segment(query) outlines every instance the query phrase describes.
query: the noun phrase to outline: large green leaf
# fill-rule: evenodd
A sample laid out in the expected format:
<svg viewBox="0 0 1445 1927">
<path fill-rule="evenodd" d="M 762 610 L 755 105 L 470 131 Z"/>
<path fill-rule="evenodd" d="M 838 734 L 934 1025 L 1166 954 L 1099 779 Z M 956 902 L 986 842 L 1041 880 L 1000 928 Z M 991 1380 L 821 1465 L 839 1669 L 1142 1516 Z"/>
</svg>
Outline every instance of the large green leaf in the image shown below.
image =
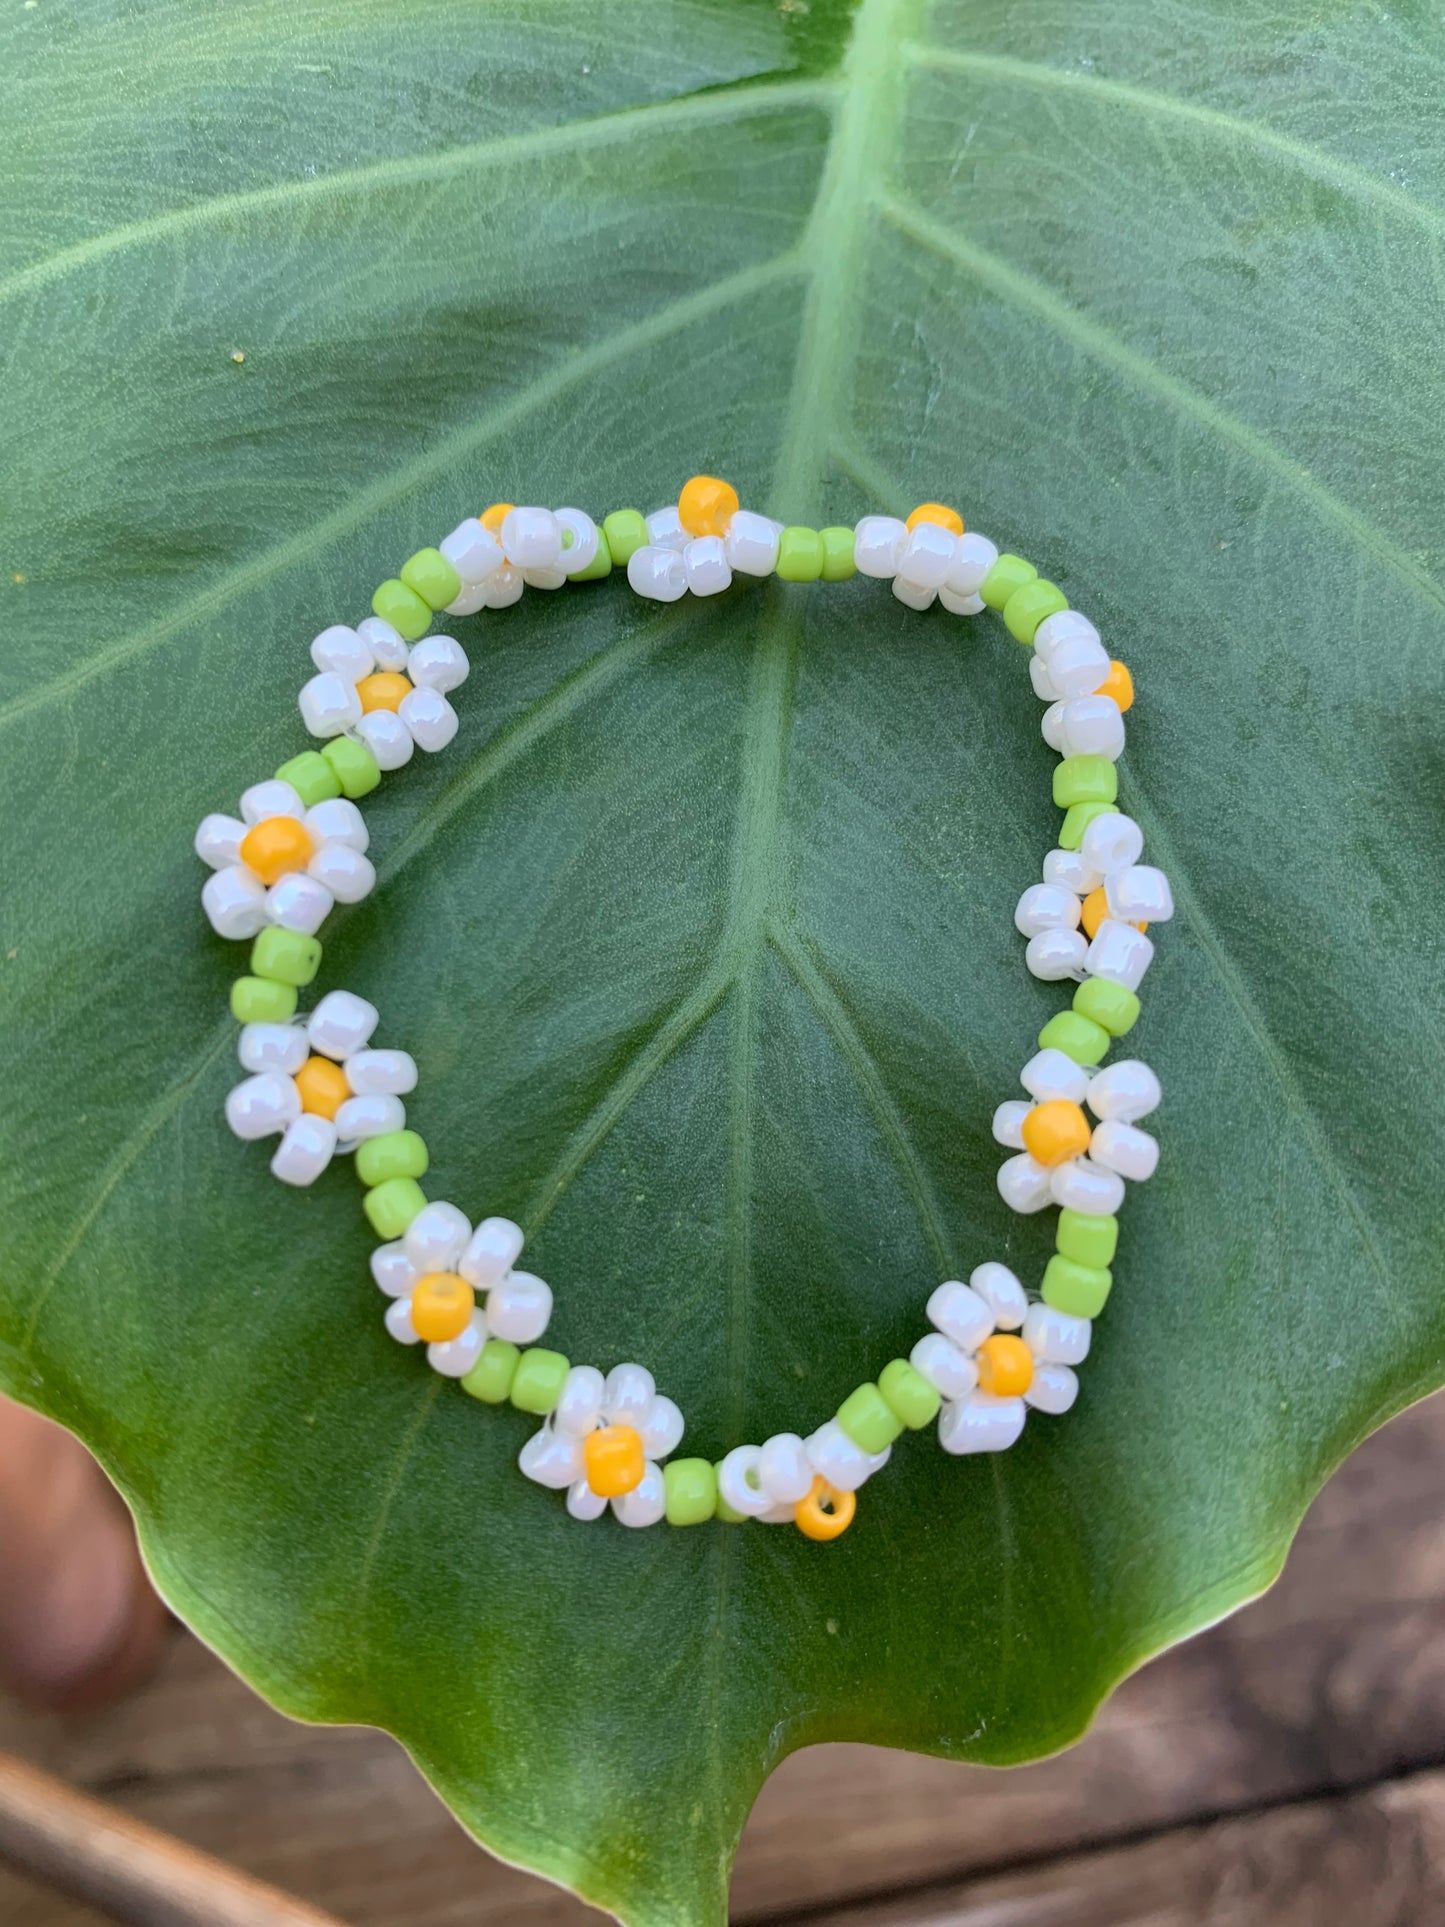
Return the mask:
<svg viewBox="0 0 1445 1927">
<path fill-rule="evenodd" d="M 859 10 L 703 0 L 239 3 L 25 0 L 0 25 L 4 524 L 1 1371 L 9 1388 L 78 1429 L 123 1484 L 166 1595 L 263 1691 L 298 1714 L 389 1726 L 484 1841 L 641 1924 L 721 1921 L 731 1849 L 760 1780 L 789 1748 L 838 1736 L 1011 1762 L 1071 1740 L 1125 1669 L 1266 1584 L 1313 1489 L 1356 1439 L 1442 1376 L 1439 840 L 1441 51 L 1434 12 L 1324 3 L 1298 22 L 1245 0 L 1205 0 L 1187 15 L 1138 0 L 863 0 Z M 296 748 L 306 641 L 414 548 L 493 496 L 651 508 L 698 465 L 735 476 L 747 500 L 805 520 L 940 494 L 1063 583 L 1139 674 L 1124 789 L 1180 898 L 1148 985 L 1141 1046 L 1164 1076 L 1163 1169 L 1130 1203 L 1115 1293 L 1076 1412 L 988 1464 L 904 1448 L 832 1549 L 788 1531 L 581 1529 L 513 1469 L 529 1422 L 453 1394 L 383 1338 L 351 1173 L 290 1194 L 221 1125 L 233 1064 L 226 947 L 202 934 L 190 829 Z M 438 1194 L 524 1220 L 574 1356 L 651 1361 L 706 1451 L 824 1414 L 914 1334 L 931 1283 L 989 1255 L 1037 1275 L 1048 1233 L 997 1200 L 989 1122 L 1059 994 L 1026 979 L 1008 916 L 1057 822 L 1021 652 L 992 624 L 909 614 L 872 584 L 813 594 L 771 586 L 659 612 L 611 582 L 458 625 L 476 660 L 457 749 L 388 783 L 370 812 L 383 886 L 328 934 L 328 979 L 363 990 L 418 1058 Z"/>
</svg>

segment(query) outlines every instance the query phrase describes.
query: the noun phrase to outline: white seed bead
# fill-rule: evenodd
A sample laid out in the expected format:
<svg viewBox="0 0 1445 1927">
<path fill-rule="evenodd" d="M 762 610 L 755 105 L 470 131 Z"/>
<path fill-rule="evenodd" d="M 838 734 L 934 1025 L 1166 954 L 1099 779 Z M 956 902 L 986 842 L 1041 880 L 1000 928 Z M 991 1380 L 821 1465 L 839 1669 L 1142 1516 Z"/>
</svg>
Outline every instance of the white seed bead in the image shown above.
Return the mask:
<svg viewBox="0 0 1445 1927">
<path fill-rule="evenodd" d="M 1154 947 L 1150 939 L 1133 925 L 1108 918 L 1099 926 L 1085 960 L 1085 967 L 1089 974 L 1121 985 L 1131 991 L 1136 991 L 1154 956 Z"/>
<path fill-rule="evenodd" d="M 977 1368 L 972 1359 L 940 1332 L 935 1331 L 920 1339 L 911 1350 L 909 1361 L 915 1370 L 945 1398 L 954 1399 L 966 1396 L 977 1385 Z"/>
<path fill-rule="evenodd" d="M 1030 1215 L 1043 1209 L 1051 1200 L 1048 1169 L 1036 1162 L 1026 1151 L 1006 1161 L 997 1172 L 997 1188 L 1005 1203 L 1019 1215 Z"/>
<path fill-rule="evenodd" d="M 428 687 L 416 687 L 402 699 L 397 712 L 418 747 L 427 753 L 435 753 L 445 748 L 457 734 L 460 718 L 443 693 Z"/>
<path fill-rule="evenodd" d="M 1031 974 L 1042 981 L 1058 981 L 1083 975 L 1087 953 L 1087 941 L 1081 931 L 1057 928 L 1043 931 L 1030 939 L 1025 954 L 1025 963 Z"/>
<path fill-rule="evenodd" d="M 225 1101 L 225 1115 L 228 1126 L 237 1137 L 245 1141 L 252 1141 L 283 1132 L 301 1113 L 301 1100 L 296 1086 L 290 1077 L 276 1073 L 265 1073 L 251 1077 L 230 1090 Z"/>
<path fill-rule="evenodd" d="M 309 654 L 317 670 L 334 672 L 345 682 L 354 684 L 370 674 L 375 666 L 374 655 L 365 638 L 356 630 L 338 623 L 322 631 L 312 641 Z"/>
<path fill-rule="evenodd" d="M 319 929 L 336 901 L 324 884 L 309 874 L 291 873 L 279 879 L 266 893 L 267 919 L 277 926 L 310 936 Z"/>
<path fill-rule="evenodd" d="M 194 847 L 197 855 L 215 871 L 240 862 L 240 845 L 246 834 L 248 826 L 242 820 L 219 813 L 211 813 L 202 819 L 194 839 Z"/>
<path fill-rule="evenodd" d="M 384 1321 L 387 1331 L 397 1342 L 411 1346 L 421 1342 L 412 1320 L 410 1295 L 395 1297 L 384 1315 Z"/>
<path fill-rule="evenodd" d="M 490 1330 L 497 1338 L 520 1344 L 532 1344 L 545 1333 L 553 1308 L 553 1295 L 549 1286 L 542 1280 L 527 1272 L 512 1271 L 492 1289 L 487 1300 L 487 1317 Z"/>
<path fill-rule="evenodd" d="M 733 1511 L 748 1517 L 759 1517 L 770 1508 L 772 1501 L 759 1482 L 760 1449 L 753 1445 L 741 1445 L 728 1452 L 718 1467 L 718 1485 L 721 1496 Z"/>
<path fill-rule="evenodd" d="M 645 1456 L 650 1460 L 661 1460 L 675 1450 L 683 1435 L 685 1423 L 681 1410 L 671 1398 L 659 1393 L 653 1400 L 645 1420 L 640 1429 Z"/>
<path fill-rule="evenodd" d="M 583 1522 L 592 1522 L 600 1518 L 607 1510 L 609 1502 L 605 1496 L 595 1493 L 583 1477 L 568 1487 L 566 1506 L 569 1516 Z"/>
<path fill-rule="evenodd" d="M 688 590 L 694 595 L 704 597 L 722 592 L 730 586 L 732 575 L 723 538 L 718 536 L 706 536 L 689 541 L 682 554 Z"/>
<path fill-rule="evenodd" d="M 1159 1162 L 1159 1145 L 1155 1138 L 1131 1124 L 1111 1118 L 1096 1125 L 1091 1137 L 1090 1158 L 1125 1179 L 1136 1182 L 1146 1181 L 1154 1175 Z"/>
<path fill-rule="evenodd" d="M 1067 1314 L 1045 1304 L 1038 1303 L 1030 1305 L 1020 1334 L 1036 1360 L 1071 1365 L 1081 1363 L 1088 1355 L 1092 1333 L 1092 1323 L 1089 1319 Z"/>
<path fill-rule="evenodd" d="M 1082 907 L 1079 898 L 1072 892 L 1056 886 L 1040 883 L 1028 887 L 1020 897 L 1014 913 L 1015 927 L 1026 937 L 1032 937 L 1045 931 L 1057 929 L 1075 929 L 1080 921 Z"/>
<path fill-rule="evenodd" d="M 1124 1183 L 1118 1174 L 1094 1163 L 1086 1156 L 1055 1167 L 1050 1174 L 1050 1186 L 1053 1200 L 1061 1206 L 1088 1215 L 1107 1216 L 1116 1214 L 1124 1200 Z"/>
<path fill-rule="evenodd" d="M 1089 636 L 1080 634 L 1066 638 L 1055 647 L 1046 659 L 1051 683 L 1062 699 L 1069 699 L 1086 696 L 1097 690 L 1109 672 L 1109 659 L 1101 644 Z"/>
<path fill-rule="evenodd" d="M 390 771 L 405 766 L 414 752 L 415 743 L 403 720 L 394 712 L 384 709 L 367 712 L 353 732 L 370 750 L 382 771 Z"/>
<path fill-rule="evenodd" d="M 552 1417 L 556 1428 L 568 1436 L 584 1438 L 600 1424 L 605 1382 L 602 1373 L 592 1365 L 572 1366 L 564 1380 L 560 1396 Z"/>
<path fill-rule="evenodd" d="M 909 535 L 906 524 L 900 519 L 884 516 L 869 516 L 861 519 L 855 527 L 855 567 L 860 574 L 877 579 L 890 579 L 896 575 L 900 557 Z"/>
<path fill-rule="evenodd" d="M 1053 1048 L 1046 1048 L 1036 1053 L 1024 1067 L 1019 1081 L 1039 1103 L 1056 1100 L 1082 1103 L 1090 1083 L 1089 1073 L 1065 1053 Z"/>
<path fill-rule="evenodd" d="M 300 1026 L 283 1023 L 254 1022 L 242 1026 L 238 1041 L 238 1055 L 243 1068 L 254 1074 L 275 1073 L 294 1075 L 306 1062 L 309 1052 L 306 1030 Z"/>
<path fill-rule="evenodd" d="M 398 1240 L 375 1247 L 370 1255 L 370 1268 L 375 1282 L 384 1294 L 392 1298 L 409 1297 L 419 1279 L 420 1275 L 407 1257 L 402 1243 Z"/>
<path fill-rule="evenodd" d="M 1080 856 L 1101 881 L 1114 872 L 1125 869 L 1137 863 L 1145 845 L 1142 829 L 1133 819 L 1118 811 L 1109 811 L 1092 819 L 1086 828 L 1080 846 Z"/>
<path fill-rule="evenodd" d="M 251 872 L 239 866 L 232 866 L 215 872 L 206 880 L 201 893 L 202 905 L 213 928 L 219 936 L 233 940 L 247 939 L 255 936 L 268 922 L 265 888 Z"/>
<path fill-rule="evenodd" d="M 980 596 L 959 594 L 946 585 L 938 591 L 938 598 L 943 607 L 953 614 L 971 616 L 982 612 L 985 605 Z"/>
<path fill-rule="evenodd" d="M 916 586 L 937 591 L 946 583 L 953 563 L 958 538 L 948 529 L 932 522 L 922 521 L 909 532 L 898 559 L 897 574 Z"/>
<path fill-rule="evenodd" d="M 411 649 L 407 673 L 415 686 L 431 688 L 444 695 L 465 683 L 469 674 L 469 662 L 465 652 L 455 638 L 442 634 L 435 634 L 422 639 Z"/>
<path fill-rule="evenodd" d="M 306 1020 L 305 1033 L 311 1050 L 340 1062 L 367 1045 L 379 1021 L 379 1011 L 369 1001 L 346 990 L 334 990 L 325 994 Z"/>
<path fill-rule="evenodd" d="M 603 1415 L 608 1424 L 622 1424 L 640 1428 L 646 1419 L 656 1391 L 653 1375 L 638 1363 L 625 1363 L 616 1367 L 607 1375 L 604 1391 Z"/>
<path fill-rule="evenodd" d="M 513 605 L 521 599 L 524 592 L 524 584 L 521 571 L 508 563 L 491 573 L 484 584 L 485 598 L 482 606 L 491 610 L 499 610 Z"/>
<path fill-rule="evenodd" d="M 679 551 L 650 543 L 634 551 L 627 563 L 628 581 L 634 592 L 648 599 L 669 602 L 677 601 L 686 593 L 687 585 L 686 567 Z"/>
<path fill-rule="evenodd" d="M 458 1267 L 460 1275 L 477 1290 L 491 1291 L 506 1275 L 523 1249 L 524 1237 L 519 1226 L 503 1217 L 491 1216 L 480 1222 L 462 1254 Z"/>
<path fill-rule="evenodd" d="M 355 1145 L 369 1138 L 386 1134 L 404 1128 L 406 1120 L 405 1108 L 400 1098 L 393 1095 L 374 1093 L 345 1099 L 338 1108 L 335 1120 L 340 1141 L 346 1145 Z"/>
<path fill-rule="evenodd" d="M 283 816 L 304 819 L 305 807 L 299 794 L 292 785 L 281 779 L 269 779 L 247 788 L 242 794 L 240 806 L 243 820 L 249 826 L 274 817 Z"/>
<path fill-rule="evenodd" d="M 487 580 L 473 583 L 464 583 L 455 599 L 443 605 L 445 614 L 461 616 L 473 614 L 487 605 Z"/>
<path fill-rule="evenodd" d="M 930 608 L 937 598 L 938 591 L 911 582 L 900 576 L 894 576 L 892 586 L 893 595 L 906 606 L 917 611 L 922 611 Z"/>
<path fill-rule="evenodd" d="M 838 1491 L 856 1491 L 870 1477 L 887 1463 L 891 1453 L 891 1447 L 885 1447 L 881 1452 L 870 1454 L 852 1440 L 837 1419 L 833 1417 L 804 1441 L 808 1459 L 815 1472 Z"/>
<path fill-rule="evenodd" d="M 963 1351 L 971 1353 L 994 1331 L 996 1320 L 992 1305 L 969 1285 L 959 1281 L 947 1281 L 936 1288 L 927 1301 L 926 1314 L 932 1324 Z"/>
<path fill-rule="evenodd" d="M 1060 754 L 1066 754 L 1063 721 L 1067 705 L 1061 701 L 1056 700 L 1051 702 L 1041 718 L 1041 734 L 1047 746 Z M 1033 658 L 1033 664 L 1037 665 L 1038 658 Z"/>
<path fill-rule="evenodd" d="M 1116 762 L 1125 749 L 1126 733 L 1122 713 L 1113 697 L 1095 694 L 1072 698 L 1063 704 L 1060 713 L 1060 743 L 1053 745 L 1069 756 L 1085 754 L 1097 755 Z"/>
<path fill-rule="evenodd" d="M 427 1347 L 428 1364 L 443 1377 L 461 1378 L 477 1364 L 488 1338 L 488 1320 L 480 1310 L 474 1310 L 467 1325 L 459 1335 L 449 1340 L 432 1342 Z"/>
<path fill-rule="evenodd" d="M 1067 609 L 1050 614 L 1040 623 L 1035 633 L 1033 646 L 1035 655 L 1047 664 L 1055 648 L 1066 639 L 1085 637 L 1097 644 L 1102 644 L 1099 631 L 1092 622 L 1078 611 Z"/>
<path fill-rule="evenodd" d="M 1023 1148 L 1022 1123 L 1034 1106 L 1024 1100 L 1007 1100 L 997 1105 L 992 1122 L 992 1134 L 996 1142 L 1008 1148 L 1018 1150 Z"/>
<path fill-rule="evenodd" d="M 503 519 L 500 530 L 500 540 L 507 562 L 520 569 L 554 569 L 560 564 L 562 553 L 561 525 L 550 509 L 533 506 L 512 507 Z"/>
<path fill-rule="evenodd" d="M 570 1486 L 585 1475 L 581 1441 L 576 1437 L 556 1432 L 549 1423 L 526 1441 L 519 1455 L 519 1466 L 524 1475 L 545 1488 L 559 1490 Z"/>
<path fill-rule="evenodd" d="M 362 715 L 361 702 L 354 685 L 330 670 L 311 678 L 301 689 L 298 702 L 304 725 L 310 734 L 322 739 L 340 736 L 360 722 Z"/>
<path fill-rule="evenodd" d="M 464 585 L 480 584 L 505 562 L 506 557 L 502 546 L 477 517 L 470 517 L 463 520 L 439 545 L 439 551 L 453 568 Z"/>
<path fill-rule="evenodd" d="M 1016 1443 L 1024 1428 L 1027 1410 L 1022 1398 L 998 1398 L 976 1391 L 964 1399 L 945 1403 L 939 1417 L 939 1440 L 944 1450 L 955 1456 L 1006 1450 Z"/>
<path fill-rule="evenodd" d="M 809 1494 L 815 1475 L 801 1436 L 793 1433 L 782 1433 L 770 1436 L 761 1447 L 757 1471 L 758 1482 L 773 1503 L 795 1505 Z"/>
<path fill-rule="evenodd" d="M 1027 1406 L 1047 1415 L 1059 1416 L 1068 1412 L 1077 1400 L 1079 1384 L 1076 1374 L 1066 1365 L 1049 1362 L 1037 1365 L 1024 1399 Z"/>
<path fill-rule="evenodd" d="M 1091 893 L 1103 880 L 1102 873 L 1092 867 L 1080 851 L 1069 851 L 1054 849 L 1046 854 L 1043 864 L 1043 879 L 1045 883 L 1071 890 L 1081 898 Z"/>
<path fill-rule="evenodd" d="M 1032 688 L 1039 700 L 1056 707 L 1059 701 L 1058 692 L 1052 681 L 1043 658 L 1032 652 L 1029 658 L 1029 671 Z M 1056 731 L 1051 734 L 1045 718 L 1044 734 L 1051 747 L 1057 748 Z"/>
<path fill-rule="evenodd" d="M 471 1232 L 469 1221 L 459 1208 L 447 1201 L 434 1201 L 423 1207 L 404 1232 L 402 1242 L 407 1256 L 421 1275 L 454 1270 Z"/>
<path fill-rule="evenodd" d="M 759 1524 L 770 1525 L 796 1523 L 796 1502 L 773 1504 L 769 1510 L 759 1516 Z"/>
<path fill-rule="evenodd" d="M 587 569 L 595 559 L 600 545 L 600 532 L 598 526 L 589 515 L 577 508 L 565 507 L 554 512 L 564 536 L 564 543 L 561 561 L 568 575 L 575 575 Z M 565 543 L 565 536 L 570 532 L 572 539 L 570 544 Z"/>
<path fill-rule="evenodd" d="M 318 803 L 305 813 L 304 823 L 316 842 L 333 842 L 346 845 L 363 853 L 369 848 L 369 833 L 364 818 L 355 803 L 345 798 L 331 798 Z"/>
<path fill-rule="evenodd" d="M 645 1528 L 657 1524 L 664 1518 L 666 1509 L 666 1492 L 664 1474 L 658 1465 L 647 1463 L 641 1482 L 633 1490 L 611 1501 L 613 1514 L 621 1524 L 630 1528 Z"/>
<path fill-rule="evenodd" d="M 1163 871 L 1151 866 L 1135 864 L 1126 869 L 1110 872 L 1105 881 L 1106 900 L 1111 915 L 1125 921 L 1166 922 L 1174 915 L 1174 905 L 1170 885 Z"/>
<path fill-rule="evenodd" d="M 1140 1060 L 1121 1060 L 1095 1074 L 1090 1082 L 1087 1099 L 1089 1107 L 1098 1118 L 1133 1123 L 1155 1110 L 1163 1097 L 1160 1082 L 1152 1069 Z"/>
<path fill-rule="evenodd" d="M 336 1148 L 337 1134 L 334 1122 L 318 1115 L 303 1113 L 288 1126 L 271 1161 L 271 1172 L 282 1182 L 296 1186 L 306 1186 L 314 1182 L 327 1167 Z"/>
<path fill-rule="evenodd" d="M 767 577 L 776 569 L 780 545 L 779 530 L 770 519 L 740 508 L 733 516 L 723 539 L 727 561 L 734 572 L 752 577 Z"/>
<path fill-rule="evenodd" d="M 1003 1330 L 1016 1330 L 1022 1326 L 1028 1307 L 1027 1295 L 1020 1281 L 1010 1268 L 996 1261 L 988 1261 L 976 1267 L 970 1274 L 969 1286 L 991 1309 L 998 1327 Z"/>
<path fill-rule="evenodd" d="M 567 570 L 561 563 L 553 567 L 532 567 L 522 569 L 522 578 L 527 587 L 549 592 L 554 592 L 565 586 L 567 579 Z"/>
<path fill-rule="evenodd" d="M 394 626 L 374 614 L 356 626 L 357 632 L 371 652 L 377 669 L 396 672 L 405 670 L 409 649 L 408 645 Z"/>
<path fill-rule="evenodd" d="M 677 505 L 673 504 L 658 509 L 645 518 L 650 544 L 680 554 L 692 537 L 681 521 Z"/>
<path fill-rule="evenodd" d="M 955 541 L 954 552 L 945 586 L 954 597 L 974 597 L 998 559 L 999 552 L 995 544 L 985 536 L 973 531 L 967 531 Z"/>
</svg>

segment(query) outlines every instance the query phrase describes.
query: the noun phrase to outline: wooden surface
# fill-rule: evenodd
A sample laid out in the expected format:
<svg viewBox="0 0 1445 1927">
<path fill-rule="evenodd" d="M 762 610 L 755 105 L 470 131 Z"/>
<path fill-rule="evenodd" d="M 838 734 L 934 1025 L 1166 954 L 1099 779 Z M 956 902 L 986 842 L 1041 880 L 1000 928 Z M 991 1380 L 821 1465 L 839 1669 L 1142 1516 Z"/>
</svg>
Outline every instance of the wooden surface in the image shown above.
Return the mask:
<svg viewBox="0 0 1445 1927">
<path fill-rule="evenodd" d="M 854 1746 L 816 1748 L 790 1759 L 765 1789 L 745 1836 L 733 1889 L 737 1921 L 807 1919 L 816 1927 L 1026 1927 L 1428 1927 L 1445 1919 L 1445 1400 L 1438 1397 L 1397 1421 L 1357 1454 L 1316 1503 L 1280 1584 L 1269 1597 L 1159 1661 L 1124 1686 L 1080 1747 L 1054 1760 L 1003 1774 Z M 492 1862 L 462 1835 L 393 1744 L 373 1732 L 296 1727 L 267 1709 L 192 1640 L 178 1633 L 160 1676 L 139 1696 L 105 1715 L 69 1724 L 0 1705 L 0 1745 L 360 1927 L 582 1927 L 601 1918 L 537 1880 Z M 99 1927 L 100 1915 L 0 1869 L 0 1920 L 7 1927 Z"/>
</svg>

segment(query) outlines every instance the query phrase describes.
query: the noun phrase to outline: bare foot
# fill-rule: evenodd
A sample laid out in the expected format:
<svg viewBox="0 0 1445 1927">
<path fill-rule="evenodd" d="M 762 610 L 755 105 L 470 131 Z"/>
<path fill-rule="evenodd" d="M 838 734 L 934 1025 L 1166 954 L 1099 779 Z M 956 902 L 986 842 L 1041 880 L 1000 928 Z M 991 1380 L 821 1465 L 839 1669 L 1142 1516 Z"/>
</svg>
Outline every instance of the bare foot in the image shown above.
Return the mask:
<svg viewBox="0 0 1445 1927">
<path fill-rule="evenodd" d="M 158 1659 L 166 1634 L 167 1614 L 145 1578 L 127 1511 L 96 1463 L 73 1436 L 35 1414 L 0 1397 L 0 1684 L 28 1703 L 66 1712 L 89 1711 L 118 1697 L 140 1681 Z"/>
</svg>

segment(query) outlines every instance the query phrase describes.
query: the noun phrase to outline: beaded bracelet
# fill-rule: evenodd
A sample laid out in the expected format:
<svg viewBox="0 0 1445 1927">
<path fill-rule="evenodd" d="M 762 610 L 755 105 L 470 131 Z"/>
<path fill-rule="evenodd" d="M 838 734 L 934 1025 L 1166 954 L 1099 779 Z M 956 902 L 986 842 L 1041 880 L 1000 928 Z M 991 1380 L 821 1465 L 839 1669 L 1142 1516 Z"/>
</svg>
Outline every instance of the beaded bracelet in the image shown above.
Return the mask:
<svg viewBox="0 0 1445 1927">
<path fill-rule="evenodd" d="M 610 1509 L 622 1525 L 793 1522 L 812 1540 L 836 1539 L 853 1519 L 857 1492 L 904 1432 L 937 1423 L 940 1445 L 952 1455 L 1007 1449 L 1021 1437 L 1028 1411 L 1062 1415 L 1074 1404 L 1093 1325 L 1109 1294 L 1123 1184 L 1153 1175 L 1159 1147 L 1137 1124 L 1161 1099 L 1156 1075 L 1138 1060 L 1096 1068 L 1139 1016 L 1138 986 L 1154 953 L 1145 926 L 1173 915 L 1167 878 L 1141 861 L 1143 832 L 1115 806 L 1132 677 L 1055 585 L 932 502 L 902 520 L 869 515 L 852 528 L 792 528 L 743 509 L 728 483 L 700 475 L 654 515 L 616 510 L 599 526 L 583 511 L 495 504 L 410 561 L 374 594 L 371 618 L 320 632 L 309 649 L 317 672 L 299 692 L 301 718 L 320 744 L 242 794 L 239 817 L 207 815 L 194 844 L 211 871 L 201 901 L 219 936 L 251 942 L 250 969 L 230 992 L 245 1079 L 226 1098 L 226 1121 L 243 1140 L 281 1136 L 270 1167 L 285 1184 L 310 1185 L 336 1154 L 352 1153 L 378 1246 L 370 1261 L 390 1334 L 483 1404 L 509 1404 L 544 1421 L 520 1451 L 520 1470 L 539 1485 L 565 1491 L 567 1512 L 586 1521 Z M 460 644 L 431 630 L 433 616 L 507 607 L 525 592 L 603 578 L 623 564 L 635 592 L 660 602 L 723 592 L 737 575 L 802 583 L 878 577 L 909 607 L 970 615 L 990 606 L 1026 646 L 1045 739 L 1059 754 L 1052 797 L 1065 812 L 1058 842 L 1014 912 L 1031 973 L 1076 984 L 1071 1006 L 1048 1021 L 1020 1078 L 1028 1097 L 999 1104 L 992 1134 L 1014 1154 L 998 1170 L 999 1193 L 1020 1214 L 1059 1205 L 1056 1247 L 1034 1296 L 997 1261 L 936 1287 L 926 1304 L 930 1330 L 806 1438 L 791 1432 L 735 1447 L 720 1461 L 676 1457 L 684 1416 L 637 1362 L 602 1371 L 539 1345 L 554 1308 L 549 1285 L 518 1267 L 524 1233 L 505 1217 L 472 1222 L 452 1203 L 426 1199 L 427 1146 L 405 1120 L 418 1069 L 408 1052 L 372 1044 L 380 1013 L 360 995 L 336 988 L 298 1017 L 298 992 L 315 980 L 322 956 L 316 933 L 334 904 L 361 901 L 376 881 L 358 801 L 414 754 L 444 750 L 460 726 L 448 697 L 470 673 Z"/>
</svg>

